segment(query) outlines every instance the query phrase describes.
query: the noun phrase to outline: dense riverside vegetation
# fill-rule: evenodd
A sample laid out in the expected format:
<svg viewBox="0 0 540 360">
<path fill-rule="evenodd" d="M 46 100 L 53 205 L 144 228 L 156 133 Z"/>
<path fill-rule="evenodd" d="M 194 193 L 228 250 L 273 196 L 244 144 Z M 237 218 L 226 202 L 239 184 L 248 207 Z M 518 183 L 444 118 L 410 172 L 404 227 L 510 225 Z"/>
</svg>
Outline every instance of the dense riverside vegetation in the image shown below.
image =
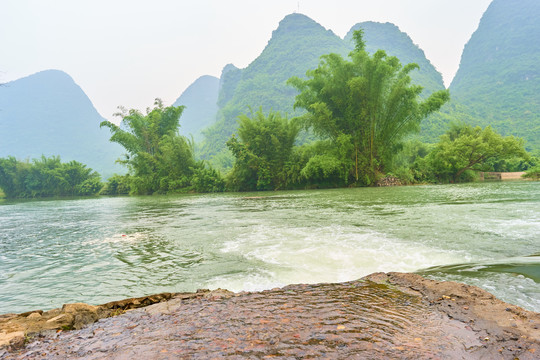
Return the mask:
<svg viewBox="0 0 540 360">
<path fill-rule="evenodd" d="M 262 190 L 273 190 L 287 187 L 290 182 L 288 178 L 290 173 L 289 169 L 292 164 L 291 156 L 294 144 L 300 128 L 296 123 L 281 117 L 280 113 L 270 112 L 266 117 L 261 109 L 250 117 L 243 115 L 239 116 L 239 126 L 238 130 L 239 140 L 234 134 L 226 143 L 236 159 L 233 169 L 228 178 L 228 187 L 233 190 L 239 191 Z"/>
<path fill-rule="evenodd" d="M 497 133 L 490 127 L 483 128 L 475 127 L 462 123 L 452 123 L 446 133 L 441 136 L 439 142 L 435 144 L 426 144 L 416 140 L 408 141 L 396 158 L 394 170 L 394 174 L 404 183 L 441 183 L 474 181 L 479 171 L 500 171 L 504 172 L 523 171 L 535 166 L 538 162 L 537 158 L 531 156 L 525 151 L 523 139 L 510 136 L 504 137 Z"/>
<path fill-rule="evenodd" d="M 145 116 L 133 110 L 128 113 L 135 116 L 128 119 L 137 123 L 134 134 L 113 126 L 113 138 L 124 142 L 131 150 L 122 161 L 130 169 L 127 175 L 114 175 L 103 185 L 97 172 L 76 161 L 62 163 L 59 157 L 43 157 L 29 161 L 19 161 L 14 157 L 0 158 L 0 188 L 6 198 L 29 198 L 61 196 L 118 195 L 181 192 L 204 192 L 269 190 L 337 187 L 363 184 L 354 182 L 355 163 L 351 157 L 351 136 L 342 134 L 335 140 L 330 138 L 301 145 L 294 145 L 300 129 L 299 119 L 288 120 L 275 111 L 265 115 L 262 110 L 239 117 L 238 138 L 234 134 L 227 143 L 235 158 L 234 168 L 224 179 L 221 174 L 201 161 L 194 161 L 189 141 L 175 133 L 174 126 L 158 141 L 149 133 L 150 129 L 165 129 L 168 121 L 178 120 L 182 107 L 165 107 L 158 101 L 157 106 Z M 379 173 L 378 177 L 393 176 L 405 184 L 463 182 L 476 180 L 478 171 L 526 171 L 525 178 L 540 179 L 540 159 L 530 156 L 524 149 L 522 139 L 511 136 L 503 137 L 490 128 L 471 127 L 465 124 L 453 124 L 436 145 L 423 143 L 416 139 L 405 141 L 393 155 L 387 173 Z"/>
<path fill-rule="evenodd" d="M 432 173 L 436 176 L 439 181 L 445 181 L 452 180 L 456 182 L 466 180 L 470 178 L 463 178 L 466 172 L 471 170 L 488 171 L 493 168 L 492 160 L 503 161 L 509 159 L 518 158 L 527 160 L 528 156 L 524 148 L 524 140 L 510 136 L 504 137 L 497 133 L 489 126 L 483 129 L 480 127 L 474 127 L 464 124 L 461 125 L 454 125 L 442 136 L 440 141 L 430 153 L 429 157 Z"/>
<path fill-rule="evenodd" d="M 178 134 L 180 116 L 184 110 L 184 106 L 173 106 L 165 107 L 160 99 L 156 99 L 153 109 L 148 108 L 145 115 L 135 109 L 127 110 L 121 107 L 121 112 L 116 115 L 122 118 L 120 126 L 106 120 L 101 123 L 101 127 L 108 127 L 112 134 L 110 141 L 120 144 L 127 151 L 123 159 L 118 161 L 128 167 L 128 175 L 121 177 L 113 177 L 112 183 L 108 184 L 107 191 L 110 194 L 118 193 L 118 185 L 133 194 L 145 194 L 193 191 L 201 192 L 218 191 L 223 191 L 224 182 L 219 173 L 212 169 L 206 167 L 204 162 L 195 160 L 193 154 L 193 143 L 185 137 Z"/>
<path fill-rule="evenodd" d="M 224 179 L 220 173 L 203 162 L 194 160 L 188 141 L 173 131 L 157 143 L 159 149 L 150 156 L 151 146 L 138 152 L 133 150 L 121 161 L 129 166 L 128 174 L 111 176 L 105 185 L 101 182 L 99 174 L 76 161 L 62 163 L 59 157 L 43 157 L 29 161 L 20 161 L 13 157 L 0 158 L 0 188 L 6 198 L 30 198 L 60 196 L 118 195 L 181 192 L 257 191 L 266 190 L 339 187 L 347 185 L 357 185 L 351 172 L 354 167 L 351 151 L 350 136 L 340 135 L 335 142 L 331 138 L 301 145 L 294 145 L 299 133 L 299 119 L 289 120 L 276 112 L 270 112 L 266 115 L 260 110 L 254 113 L 240 116 L 238 136 L 233 135 L 227 144 L 236 158 L 233 169 Z M 453 124 L 436 145 L 429 144 L 413 139 L 404 142 L 392 157 L 390 171 L 378 175 L 397 177 L 402 184 L 463 182 L 474 181 L 478 171 L 526 171 L 524 177 L 534 180 L 540 179 L 540 159 L 530 156 L 524 149 L 522 139 L 511 136 L 503 137 L 488 126 L 484 129 L 464 124 Z M 152 144 L 148 129 L 159 129 L 157 119 L 173 121 L 182 111 L 181 107 L 164 107 L 157 101 L 157 106 L 145 116 L 135 111 L 129 111 L 139 121 L 137 128 L 138 140 L 119 128 L 112 131 L 119 136 L 125 136 L 126 146 L 129 138 L 139 146 Z M 190 168 L 181 169 L 181 164 L 188 164 Z"/>
<path fill-rule="evenodd" d="M 387 55 L 383 50 L 368 52 L 361 29 L 352 34 L 355 46 L 346 60 L 339 52 L 320 56 L 319 64 L 302 77 L 291 76 L 285 84 L 289 90 L 281 93 L 295 107 L 297 116 L 290 118 L 281 111 L 265 110 L 266 104 L 248 115 L 236 109 L 237 130 L 228 135 L 227 148 L 216 155 L 229 164 L 228 171 L 222 172 L 195 158 L 195 142 L 179 134 L 180 122 L 185 106 L 164 106 L 159 99 L 144 114 L 137 110 L 120 108 L 121 125 L 105 120 L 99 125 L 112 131 L 110 141 L 121 145 L 126 153 L 118 162 L 127 167 L 127 174 L 110 176 L 104 187 L 96 172 L 75 161 L 63 164 L 58 157 L 36 159 L 31 162 L 18 161 L 15 157 L 0 158 L 0 187 L 7 198 L 50 196 L 144 194 L 187 192 L 247 191 L 377 185 L 381 179 L 396 178 L 403 184 L 462 182 L 475 180 L 478 171 L 527 171 L 526 177 L 537 179 L 540 160 L 526 152 L 524 140 L 510 136 L 502 136 L 489 126 L 484 128 L 466 125 L 466 111 L 460 112 L 460 116 L 442 115 L 451 124 L 436 144 L 425 143 L 413 135 L 419 131 L 422 121 L 439 110 L 450 98 L 449 90 L 430 90 L 426 93 L 423 87 L 413 82 L 410 74 L 419 69 L 416 63 L 402 65 L 397 57 Z M 251 66 L 271 69 L 271 62 L 261 62 L 264 58 Z M 228 73 L 230 78 L 238 75 L 237 69 L 231 68 Z M 314 25 L 306 23 L 306 29 Z"/>
<path fill-rule="evenodd" d="M 413 63 L 403 66 L 396 57 L 388 56 L 382 49 L 371 55 L 366 51 L 362 30 L 354 31 L 355 50 L 350 53 L 350 61 L 345 60 L 338 54 L 331 54 L 323 56 L 317 69 L 308 71 L 306 81 L 296 77 L 288 81 L 301 92 L 296 98 L 295 106 L 305 109 L 306 113 L 302 118 L 305 124 L 318 134 L 345 148 L 345 157 L 334 159 L 349 168 L 348 183 L 368 185 L 374 184 L 379 176 L 390 168 L 393 157 L 406 135 L 420 130 L 420 121 L 439 108 L 450 98 L 447 90 L 441 90 L 433 93 L 426 100 L 419 102 L 423 87 L 411 84 L 410 72 L 419 66 Z"/>
<path fill-rule="evenodd" d="M 71 161 L 63 164 L 59 156 L 55 156 L 48 158 L 44 156 L 31 162 L 27 161 L 20 161 L 11 156 L 6 158 L 0 158 L 0 187 L 7 198 L 28 198 L 62 196 L 84 196 L 97 194 L 103 186 L 100 176 L 97 172 L 76 161 Z"/>
<path fill-rule="evenodd" d="M 540 180 L 540 165 L 536 165 L 535 167 L 532 167 L 527 170 L 523 176 L 525 178 L 536 180 Z M 538 161 L 537 164 L 539 163 Z"/>
</svg>

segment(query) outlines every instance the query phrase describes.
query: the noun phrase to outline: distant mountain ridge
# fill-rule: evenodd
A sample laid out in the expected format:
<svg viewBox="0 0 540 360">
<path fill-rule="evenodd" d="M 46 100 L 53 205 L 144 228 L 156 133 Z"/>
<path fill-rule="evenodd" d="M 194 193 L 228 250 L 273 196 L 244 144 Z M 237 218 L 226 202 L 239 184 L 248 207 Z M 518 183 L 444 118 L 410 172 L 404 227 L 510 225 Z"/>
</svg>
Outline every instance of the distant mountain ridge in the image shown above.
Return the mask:
<svg viewBox="0 0 540 360">
<path fill-rule="evenodd" d="M 293 76 L 304 76 L 308 69 L 316 67 L 321 55 L 331 52 L 348 53 L 349 49 L 340 38 L 305 15 L 297 14 L 292 14 L 286 16 L 279 24 L 265 48 L 259 56 L 244 69 L 238 69 L 232 66 L 225 67 L 222 79 L 218 104 L 219 108 L 215 124 L 204 130 L 205 140 L 203 147 L 203 153 L 207 156 L 217 153 L 225 149 L 225 142 L 237 128 L 236 119 L 239 114 L 249 112 L 250 107 L 256 110 L 260 107 L 266 112 L 270 110 L 279 111 L 290 116 L 298 113 L 294 111 L 293 107 L 296 90 L 286 84 L 287 80 Z"/>
<path fill-rule="evenodd" d="M 308 70 L 316 68 L 322 55 L 335 52 L 346 58 L 354 47 L 351 40 L 353 31 L 359 27 L 363 28 L 368 51 L 373 52 L 379 49 L 385 49 L 390 56 L 396 56 L 401 59 L 403 64 L 416 61 L 422 68 L 412 74 L 413 81 L 425 86 L 425 95 L 444 88 L 441 75 L 426 58 L 424 52 L 415 45 L 409 37 L 396 26 L 388 23 L 384 24 L 368 22 L 355 25 L 346 37 L 342 39 L 305 15 L 295 13 L 287 16 L 280 22 L 262 53 L 244 69 L 239 69 L 231 65 L 226 66 L 221 77 L 216 118 L 216 122 L 204 130 L 204 138 L 202 156 L 209 157 L 225 149 L 225 143 L 237 128 L 236 119 L 239 114 L 249 112 L 249 108 L 256 110 L 260 107 L 266 112 L 270 110 L 279 111 L 292 117 L 301 113 L 293 108 L 296 90 L 285 83 L 292 76 L 304 77 Z"/>
<path fill-rule="evenodd" d="M 185 90 L 177 100 L 172 104 L 175 106 L 184 105 L 186 107 L 180 119 L 180 134 L 186 136 L 193 136 L 195 141 L 201 141 L 202 137 L 201 130 L 214 122 L 218 109 L 217 103 L 219 91 L 220 79 L 206 75 L 199 78 Z"/>
<path fill-rule="evenodd" d="M 421 84 L 424 88 L 423 96 L 427 97 L 432 93 L 439 90 L 444 90 L 445 88 L 442 76 L 426 57 L 424 51 L 418 47 L 408 35 L 400 30 L 399 27 L 391 23 L 381 23 L 369 21 L 354 25 L 344 39 L 353 50 L 353 32 L 361 28 L 364 33 L 364 40 L 366 43 L 366 50 L 372 54 L 379 50 L 384 50 L 388 55 L 397 57 L 403 65 L 411 63 L 415 63 L 419 65 L 419 70 L 414 70 L 411 74 L 411 78 L 414 83 Z"/>
<path fill-rule="evenodd" d="M 353 47 L 351 39 L 354 30 L 363 27 L 367 50 L 372 53 L 379 49 L 399 58 L 403 65 L 415 61 L 421 69 L 410 74 L 414 82 L 423 86 L 425 95 L 444 88 L 441 75 L 407 34 L 391 23 L 364 22 L 354 25 L 343 40 L 304 14 L 292 14 L 285 17 L 274 32 L 263 52 L 243 70 L 230 64 L 224 67 L 221 77 L 202 76 L 183 92 L 173 105 L 187 105 L 181 120 L 180 134 L 193 135 L 195 140 L 202 144 L 202 155 L 208 159 L 226 149 L 225 143 L 237 129 L 236 119 L 239 114 L 249 112 L 249 108 L 279 111 L 292 117 L 301 113 L 293 108 L 296 91 L 285 83 L 292 76 L 304 77 L 307 70 L 316 68 L 321 55 L 333 52 L 346 57 Z M 540 0 L 493 0 L 481 20 L 478 28 L 465 47 L 459 69 L 450 87 L 452 100 L 440 114 L 432 115 L 422 123 L 422 138 L 428 141 L 436 141 L 452 119 L 483 126 L 491 125 L 499 132 L 523 137 L 528 141 L 527 149 L 540 154 L 540 40 Z M 0 86 L 0 157 L 13 155 L 21 159 L 55 155 L 60 155 L 64 161 L 77 160 L 107 176 L 125 169 L 113 163 L 123 152 L 119 145 L 108 142 L 111 133 L 98 127 L 102 118 L 79 86 L 66 73 L 56 70 L 47 70 Z"/>
<path fill-rule="evenodd" d="M 60 155 L 63 161 L 76 160 L 99 172 L 105 177 L 124 170 L 114 162 L 123 152 L 118 145 L 109 142 L 110 134 L 106 129 L 100 129 L 99 125 L 104 119 L 100 116 L 87 96 L 68 74 L 57 70 L 47 70 L 4 84 L 0 89 L 0 157 L 14 156 L 22 160 L 27 159 Z"/>
<path fill-rule="evenodd" d="M 540 152 L 540 20 L 540 0 L 493 0 L 481 19 L 479 26 L 465 46 L 458 71 L 450 86 L 453 101 L 464 106 L 462 110 L 468 122 L 484 126 L 491 125 L 498 131 L 506 135 L 512 134 L 525 138 L 528 142 L 527 146 L 529 150 Z"/>
<path fill-rule="evenodd" d="M 452 121 L 461 121 L 475 125 L 485 126 L 490 125 L 503 134 L 525 137 L 528 151 L 540 152 L 540 58 L 540 0 L 494 0 L 483 15 L 478 28 L 465 47 L 459 69 L 450 87 L 452 101 L 443 107 L 440 113 L 433 114 L 422 122 L 421 139 L 434 143 Z M 291 116 L 298 114 L 293 108 L 295 92 L 284 83 L 291 76 L 305 76 L 305 72 L 316 67 L 321 55 L 333 52 L 345 57 L 353 49 L 352 32 L 361 27 L 364 31 L 367 51 L 372 53 L 381 48 L 389 55 L 398 57 L 403 65 L 415 61 L 421 68 L 411 73 L 413 82 L 424 87 L 423 96 L 445 88 L 441 75 L 407 34 L 391 23 L 362 22 L 353 26 L 343 40 L 308 17 L 301 14 L 290 14 L 282 20 L 263 51 L 248 67 L 242 70 L 228 64 L 224 69 L 220 82 L 215 122 L 202 131 L 205 136 L 202 156 L 212 156 L 225 148 L 225 142 L 236 129 L 236 118 L 239 114 L 248 112 L 249 108 L 280 111 Z"/>
</svg>

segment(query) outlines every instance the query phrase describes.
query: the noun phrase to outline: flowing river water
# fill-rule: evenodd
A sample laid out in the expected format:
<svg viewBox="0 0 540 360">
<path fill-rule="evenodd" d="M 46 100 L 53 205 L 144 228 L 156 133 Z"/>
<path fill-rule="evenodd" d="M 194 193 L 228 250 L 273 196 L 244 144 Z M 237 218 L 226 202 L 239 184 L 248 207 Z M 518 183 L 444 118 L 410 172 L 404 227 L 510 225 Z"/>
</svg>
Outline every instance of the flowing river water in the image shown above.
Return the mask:
<svg viewBox="0 0 540 360">
<path fill-rule="evenodd" d="M 82 302 L 97 304 L 119 299 L 156 293 L 194 291 L 200 288 L 224 288 L 234 291 L 267 289 L 294 283 L 338 282 L 356 279 L 374 272 L 385 271 L 416 272 L 434 279 L 459 281 L 482 287 L 506 301 L 540 313 L 540 182 L 494 182 L 456 185 L 318 190 L 305 191 L 137 197 L 112 197 L 32 201 L 0 201 L 0 314 L 60 307 L 63 303 Z"/>
</svg>

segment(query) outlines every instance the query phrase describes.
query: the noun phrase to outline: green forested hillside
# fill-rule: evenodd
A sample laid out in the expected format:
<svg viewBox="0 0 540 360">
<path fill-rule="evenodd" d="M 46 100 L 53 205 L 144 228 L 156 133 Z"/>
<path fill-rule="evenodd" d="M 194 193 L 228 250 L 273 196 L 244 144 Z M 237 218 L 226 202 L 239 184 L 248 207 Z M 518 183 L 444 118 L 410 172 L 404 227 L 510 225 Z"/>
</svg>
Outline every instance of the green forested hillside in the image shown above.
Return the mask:
<svg viewBox="0 0 540 360">
<path fill-rule="evenodd" d="M 65 72 L 54 70 L 47 70 L 6 84 L 0 88 L 0 157 L 13 156 L 21 160 L 54 156 L 60 156 L 63 161 L 76 160 L 97 171 L 105 177 L 124 171 L 121 166 L 115 164 L 115 160 L 121 156 L 122 152 L 119 146 L 109 142 L 109 132 L 105 129 L 100 129 L 99 124 L 103 120 L 81 88 Z"/>
<path fill-rule="evenodd" d="M 401 32 L 397 26 L 388 23 L 384 24 L 371 22 L 360 23 L 354 26 L 343 40 L 311 19 L 301 14 L 290 14 L 282 20 L 263 52 L 246 69 L 240 69 L 228 64 L 222 73 L 218 104 L 219 108 L 215 124 L 204 130 L 206 138 L 202 147 L 203 157 L 209 157 L 223 150 L 227 140 L 237 128 L 237 115 L 248 112 L 250 106 L 256 110 L 261 106 L 264 112 L 269 110 L 280 111 L 291 116 L 298 114 L 300 110 L 294 111 L 293 106 L 296 91 L 285 83 L 292 76 L 304 77 L 307 70 L 315 68 L 321 55 L 334 52 L 346 57 L 353 48 L 352 33 L 360 27 L 364 29 L 368 52 L 374 53 L 377 49 L 385 49 L 389 55 L 398 57 L 404 65 L 413 61 L 420 66 L 420 70 L 416 70 L 411 74 L 414 82 L 425 87 L 422 97 L 426 97 L 433 92 L 444 88 L 441 75 L 426 58 L 424 52 L 414 44 L 407 34 Z M 431 137 L 435 138 L 444 132 L 445 125 L 427 126 L 425 132 L 437 133 Z M 440 118 L 435 121 L 431 120 L 430 124 L 439 122 Z"/>
<path fill-rule="evenodd" d="M 427 97 L 433 92 L 445 89 L 441 73 L 440 74 L 426 57 L 423 50 L 413 43 L 412 39 L 395 25 L 391 23 L 363 22 L 354 25 L 345 37 L 345 40 L 352 50 L 353 43 L 352 35 L 355 30 L 363 29 L 366 46 L 366 50 L 372 54 L 380 49 L 386 51 L 388 55 L 395 56 L 400 60 L 402 64 L 417 63 L 420 68 L 411 72 L 411 77 L 414 83 L 419 84 L 425 88 L 422 97 Z"/>
<path fill-rule="evenodd" d="M 460 103 L 471 124 L 484 126 L 491 125 L 502 134 L 520 136 L 527 140 L 526 148 L 536 152 L 540 151 L 540 21 L 540 0 L 494 0 L 482 17 L 478 28 L 464 48 L 459 69 L 450 87 L 453 103 Z"/>
<path fill-rule="evenodd" d="M 494 0 L 484 15 L 477 30 L 466 46 L 462 58 L 460 68 L 450 88 L 452 101 L 444 106 L 439 113 L 433 114 L 422 122 L 420 136 L 423 141 L 434 142 L 446 131 L 449 123 L 455 121 L 484 126 L 491 125 L 504 135 L 514 135 L 524 137 L 527 141 L 527 149 L 534 152 L 540 152 L 540 41 L 540 26 L 536 20 L 540 17 L 540 2 L 536 0 Z M 305 76 L 306 70 L 315 68 L 321 55 L 333 52 L 346 56 L 352 49 L 352 32 L 363 27 L 367 51 L 373 53 L 379 49 L 399 58 L 402 64 L 414 62 L 421 66 L 411 74 L 413 82 L 424 87 L 423 98 L 444 87 L 441 75 L 428 60 L 422 50 L 404 33 L 395 25 L 388 23 L 363 22 L 355 25 L 343 40 L 302 14 L 292 14 L 282 20 L 262 54 L 245 69 L 239 69 L 230 64 L 225 67 L 220 81 L 217 116 L 214 123 L 204 130 L 205 139 L 201 147 L 203 157 L 208 158 L 224 150 L 226 141 L 237 128 L 237 116 L 260 107 L 266 112 L 270 109 L 287 113 L 290 117 L 299 114 L 293 110 L 295 90 L 285 84 L 291 76 Z"/>
<path fill-rule="evenodd" d="M 201 130 L 213 123 L 218 109 L 217 105 L 217 101 L 219 90 L 219 79 L 215 77 L 206 75 L 199 78 L 185 90 L 179 98 L 175 102 L 172 106 L 178 106 L 182 105 L 186 107 L 182 115 L 180 123 L 180 134 L 186 136 L 193 136 L 195 141 L 202 141 L 202 135 Z"/>
<path fill-rule="evenodd" d="M 305 76 L 306 71 L 316 67 L 321 55 L 334 52 L 346 55 L 349 51 L 348 46 L 336 35 L 309 18 L 300 14 L 291 14 L 284 18 L 280 23 L 278 28 L 273 32 L 272 37 L 260 56 L 256 59 L 245 69 L 238 69 L 231 65 L 225 67 L 221 82 L 221 89 L 218 102 L 219 108 L 216 124 L 205 130 L 206 137 L 202 150 L 203 156 L 213 155 L 225 148 L 225 143 L 237 127 L 237 116 L 248 112 L 250 107 L 257 109 L 262 106 L 263 111 L 274 110 L 293 115 L 293 106 L 296 90 L 285 83 L 291 76 Z"/>
</svg>

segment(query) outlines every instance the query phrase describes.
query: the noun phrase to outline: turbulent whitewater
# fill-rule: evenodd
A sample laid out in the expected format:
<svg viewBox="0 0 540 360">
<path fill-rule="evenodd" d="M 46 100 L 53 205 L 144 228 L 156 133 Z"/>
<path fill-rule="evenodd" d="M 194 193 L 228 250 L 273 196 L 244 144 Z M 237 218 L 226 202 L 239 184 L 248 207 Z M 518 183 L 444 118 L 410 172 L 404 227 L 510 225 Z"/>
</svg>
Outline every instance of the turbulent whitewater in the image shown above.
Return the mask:
<svg viewBox="0 0 540 360">
<path fill-rule="evenodd" d="M 534 311 L 540 311 L 540 182 L 501 182 L 457 185 L 346 189 L 230 194 L 136 197 L 0 202 L 0 314 L 58 307 L 64 303 L 83 302 L 96 304 L 153 293 L 193 291 L 200 288 L 224 288 L 234 291 L 267 289 L 294 283 L 338 282 L 356 279 L 377 271 L 416 272 L 435 279 L 460 281 L 482 287 L 504 300 Z"/>
</svg>

